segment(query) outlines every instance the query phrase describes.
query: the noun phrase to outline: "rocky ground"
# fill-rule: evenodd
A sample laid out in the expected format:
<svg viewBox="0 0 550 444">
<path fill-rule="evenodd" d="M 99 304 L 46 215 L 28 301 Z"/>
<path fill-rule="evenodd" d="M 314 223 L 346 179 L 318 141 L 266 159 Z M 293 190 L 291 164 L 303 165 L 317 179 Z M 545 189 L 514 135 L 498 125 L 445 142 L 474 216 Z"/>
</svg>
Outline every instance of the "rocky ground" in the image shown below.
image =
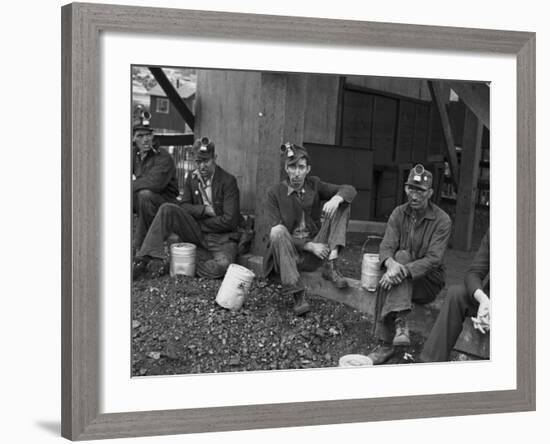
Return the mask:
<svg viewBox="0 0 550 444">
<path fill-rule="evenodd" d="M 338 366 L 339 358 L 347 354 L 366 354 L 376 345 L 371 333 L 372 324 L 367 316 L 347 306 L 315 296 L 309 296 L 312 311 L 302 317 L 296 317 L 292 312 L 292 299 L 279 295 L 279 287 L 273 282 L 255 281 L 244 305 L 240 310 L 232 312 L 218 306 L 214 300 L 221 281 L 211 281 L 198 278 L 179 278 L 176 282 L 167 275 L 161 278 L 143 279 L 133 282 L 132 305 L 132 374 L 136 376 L 312 368 Z M 346 276 L 360 279 L 362 246 L 365 234 L 350 234 L 345 254 L 340 259 L 341 269 Z M 416 362 L 424 340 L 412 332 L 411 346 L 398 351 L 388 364 Z M 476 248 L 488 224 L 488 212 L 477 212 L 473 243 Z M 453 354 L 451 359 L 468 359 L 462 355 Z"/>
<path fill-rule="evenodd" d="M 337 366 L 340 357 L 347 354 L 365 354 L 375 345 L 370 331 L 372 324 L 366 316 L 347 306 L 313 296 L 309 299 L 313 310 L 303 317 L 296 317 L 292 312 L 292 299 L 278 295 L 278 284 L 261 281 L 255 282 L 243 307 L 235 313 L 216 305 L 215 298 L 221 281 L 211 281 L 198 278 L 179 278 L 175 281 L 166 276 L 158 279 L 143 279 L 134 283 L 132 335 L 133 339 L 132 372 L 134 376 L 287 369 L 313 368 Z M 397 353 L 390 363 L 409 363 L 414 361 L 420 350 L 421 339 L 413 334 L 413 345 Z"/>
</svg>

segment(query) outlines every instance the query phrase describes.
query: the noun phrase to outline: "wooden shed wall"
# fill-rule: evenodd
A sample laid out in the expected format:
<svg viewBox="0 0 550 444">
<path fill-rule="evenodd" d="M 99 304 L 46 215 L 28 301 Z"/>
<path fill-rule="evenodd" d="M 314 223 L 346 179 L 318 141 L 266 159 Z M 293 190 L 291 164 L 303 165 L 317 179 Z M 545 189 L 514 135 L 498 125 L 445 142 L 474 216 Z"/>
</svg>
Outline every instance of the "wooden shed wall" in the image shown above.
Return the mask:
<svg viewBox="0 0 550 444">
<path fill-rule="evenodd" d="M 332 75 L 318 75 L 312 74 L 307 76 L 307 85 L 306 112 L 304 124 L 304 143 L 333 145 L 337 143 L 336 138 L 337 131 L 338 111 L 340 88 L 340 77 Z"/>
<path fill-rule="evenodd" d="M 383 218 L 400 200 L 395 191 L 401 183 L 399 179 L 412 162 L 425 162 L 433 155 L 441 156 L 443 144 L 436 113 L 431 112 L 427 82 L 420 80 L 348 77 L 311 74 L 298 76 L 280 76 L 280 92 L 271 97 L 268 79 L 256 72 L 209 71 L 198 71 L 196 109 L 196 137 L 207 136 L 216 142 L 219 164 L 237 177 L 241 194 L 241 205 L 244 212 L 254 212 L 258 181 L 258 162 L 261 150 L 277 149 L 261 145 L 273 145 L 275 139 L 283 138 L 308 146 L 312 152 L 312 174 L 321 174 L 326 181 L 343 182 L 345 178 L 338 177 L 334 156 L 338 155 L 338 166 L 345 166 L 350 173 L 347 181 L 361 177 L 360 183 L 355 183 L 361 194 L 361 204 L 352 209 L 352 217 L 359 219 Z M 274 100 L 279 100 L 287 108 L 279 113 L 282 121 L 271 120 L 270 113 L 263 109 Z M 268 142 L 261 142 L 260 137 L 265 131 L 265 125 L 272 128 L 276 137 Z M 304 109 L 303 120 L 296 117 L 297 107 Z M 383 192 L 390 184 L 392 189 L 390 199 Z M 377 164 L 379 170 L 376 176 L 372 170 Z M 353 166 L 359 167 L 357 174 L 352 174 Z"/>
<path fill-rule="evenodd" d="M 431 97 L 428 86 L 427 81 L 423 79 L 413 79 L 399 78 L 379 77 L 357 76 L 346 76 L 346 83 L 348 84 L 399 95 L 422 100 L 431 101 Z"/>
<path fill-rule="evenodd" d="M 216 150 L 219 164 L 229 172 L 236 176 L 241 194 L 241 207 L 244 212 L 251 212 L 254 207 L 254 194 L 256 187 L 256 171 L 259 149 L 259 123 L 261 74 L 256 72 L 218 71 L 214 70 L 206 71 L 198 70 L 197 75 L 197 98 L 195 106 L 197 118 L 195 132 L 196 137 L 206 136 L 212 139 L 216 145 Z"/>
</svg>

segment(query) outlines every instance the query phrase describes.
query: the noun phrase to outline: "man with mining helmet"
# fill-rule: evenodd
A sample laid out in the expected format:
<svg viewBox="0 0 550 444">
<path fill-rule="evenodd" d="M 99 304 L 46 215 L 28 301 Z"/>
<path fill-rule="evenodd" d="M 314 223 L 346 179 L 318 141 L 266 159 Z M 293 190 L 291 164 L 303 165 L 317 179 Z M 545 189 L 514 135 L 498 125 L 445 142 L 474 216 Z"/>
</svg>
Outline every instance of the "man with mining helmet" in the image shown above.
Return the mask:
<svg viewBox="0 0 550 444">
<path fill-rule="evenodd" d="M 309 175 L 311 169 L 309 154 L 305 148 L 288 142 L 281 147 L 287 179 L 268 190 L 266 203 L 270 230 L 268 248 L 264 258 L 264 271 L 266 276 L 273 272 L 279 273 L 283 286 L 283 294 L 294 296 L 294 313 L 301 316 L 311 310 L 305 294 L 305 289 L 299 271 L 312 271 L 323 265 L 323 278 L 333 283 L 338 288 L 345 288 L 348 283 L 338 270 L 335 261 L 346 243 L 346 233 L 350 212 L 350 204 L 356 196 L 356 190 L 351 185 L 334 185 L 323 181 L 317 177 Z"/>
<path fill-rule="evenodd" d="M 148 123 L 143 121 L 133 126 L 133 160 L 132 169 L 133 179 L 132 183 L 133 201 L 133 211 L 137 215 L 133 247 L 136 252 L 141 246 L 148 230 L 158 210 L 163 203 L 170 202 L 174 203 L 179 193 L 175 164 L 170 154 L 155 144 L 153 130 Z"/>
<path fill-rule="evenodd" d="M 228 266 L 235 261 L 240 234 L 237 229 L 241 219 L 239 193 L 236 178 L 216 164 L 215 144 L 206 137 L 195 140 L 193 147 L 197 168 L 186 179 L 181 203 L 177 204 L 169 203 L 162 205 L 154 219 L 134 262 L 134 279 L 148 271 L 155 275 L 167 274 L 170 265 L 165 257 L 164 244 L 171 234 L 176 234 L 182 242 L 191 243 L 197 245 L 196 272 L 198 276 L 213 279 L 223 277 Z"/>
<path fill-rule="evenodd" d="M 451 219 L 447 214 L 430 200 L 433 193 L 432 184 L 432 174 L 419 163 L 410 171 L 405 186 L 407 202 L 395 208 L 389 218 L 383 239 L 380 245 L 379 258 L 385 271 L 380 280 L 378 289 L 376 313 L 376 336 L 380 339 L 380 343 L 368 356 L 374 365 L 383 363 L 393 356 L 396 346 L 409 346 L 410 341 L 407 317 L 411 310 L 413 302 L 423 304 L 433 301 L 445 284 L 445 274 L 443 259 L 451 232 Z"/>
</svg>

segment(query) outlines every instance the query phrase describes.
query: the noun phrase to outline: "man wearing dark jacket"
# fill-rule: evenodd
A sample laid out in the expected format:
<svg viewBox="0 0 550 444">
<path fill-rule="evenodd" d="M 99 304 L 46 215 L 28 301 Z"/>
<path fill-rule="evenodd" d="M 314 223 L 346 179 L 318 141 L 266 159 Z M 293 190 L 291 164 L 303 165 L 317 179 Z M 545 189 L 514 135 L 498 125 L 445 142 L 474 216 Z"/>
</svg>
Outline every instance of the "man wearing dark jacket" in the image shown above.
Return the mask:
<svg viewBox="0 0 550 444">
<path fill-rule="evenodd" d="M 167 202 L 175 202 L 179 192 L 174 161 L 169 153 L 155 146 L 153 139 L 153 129 L 149 126 L 140 124 L 133 127 L 133 161 L 132 168 L 133 180 L 132 184 L 133 200 L 133 209 L 137 216 L 134 238 L 134 246 L 135 252 L 140 248 L 147 232 L 160 206 Z"/>
<path fill-rule="evenodd" d="M 454 346 L 462 330 L 463 323 L 468 315 L 476 315 L 472 320 L 474 327 L 484 333 L 490 329 L 491 307 L 489 296 L 490 246 L 490 235 L 488 230 L 465 276 L 464 284 L 450 287 L 445 301 L 421 353 L 421 362 L 439 362 L 448 360 L 450 352 Z"/>
<path fill-rule="evenodd" d="M 385 272 L 380 281 L 377 298 L 376 316 L 378 320 L 376 327 L 376 333 L 381 342 L 368 356 L 374 365 L 385 363 L 394 353 L 394 346 L 410 346 L 409 330 L 407 318 L 413 306 L 413 302 L 423 304 L 433 301 L 445 284 L 445 273 L 443 261 L 451 231 L 451 219 L 444 211 L 430 201 L 433 192 L 432 185 L 432 174 L 419 163 L 410 171 L 405 187 L 408 202 L 395 208 L 389 218 L 383 240 L 380 245 L 379 258 Z"/>
<path fill-rule="evenodd" d="M 193 147 L 198 168 L 187 177 L 181 204 L 166 203 L 161 206 L 150 227 L 141 248 L 137 253 L 134 265 L 134 279 L 147 269 L 157 274 L 163 274 L 168 271 L 168 263 L 165 259 L 164 243 L 171 234 L 176 234 L 182 241 L 197 245 L 196 271 L 199 276 L 213 279 L 223 277 L 227 268 L 235 259 L 237 252 L 237 243 L 239 239 L 238 226 L 241 217 L 238 185 L 235 178 L 216 164 L 215 144 L 205 137 L 196 141 Z"/>
<path fill-rule="evenodd" d="M 356 195 L 356 191 L 351 185 L 335 185 L 321 181 L 318 177 L 309 176 L 310 169 L 308 152 L 302 147 L 288 143 L 281 146 L 287 176 L 286 180 L 270 188 L 267 195 L 267 211 L 270 224 L 270 240 L 264 260 L 264 272 L 267 277 L 273 270 L 279 274 L 283 285 L 283 294 L 293 295 L 295 302 L 293 310 L 298 315 L 302 315 L 311 310 L 305 295 L 305 288 L 299 274 L 299 270 L 312 271 L 324 264 L 323 277 L 339 288 L 347 287 L 347 282 L 337 269 L 335 261 L 346 242 L 346 234 L 350 211 L 350 204 Z M 327 202 L 321 207 L 322 200 Z"/>
</svg>

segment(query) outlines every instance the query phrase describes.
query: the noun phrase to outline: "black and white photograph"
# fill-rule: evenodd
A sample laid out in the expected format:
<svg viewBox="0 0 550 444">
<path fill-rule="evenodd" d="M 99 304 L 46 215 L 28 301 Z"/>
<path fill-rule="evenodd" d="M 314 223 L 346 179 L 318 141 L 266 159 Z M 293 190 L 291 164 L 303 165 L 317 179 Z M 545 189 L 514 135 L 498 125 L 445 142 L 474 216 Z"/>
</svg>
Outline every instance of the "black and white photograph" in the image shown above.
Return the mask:
<svg viewBox="0 0 550 444">
<path fill-rule="evenodd" d="M 372 443 L 441 444 L 542 442 L 550 415 L 550 355 L 546 351 L 550 299 L 545 296 L 545 253 L 550 244 L 545 178 L 550 160 L 548 119 L 550 29 L 544 3 L 525 0 L 510 8 L 494 0 L 444 4 L 435 0 L 368 2 L 320 2 L 231 0 L 91 0 L 79 1 L 8 2 L 2 27 L 4 104 L 3 233 L 2 403 L 4 416 L 1 442 L 53 444 L 70 441 L 191 444 Z"/>
<path fill-rule="evenodd" d="M 133 377 L 232 372 L 269 371 L 490 360 L 491 308 L 489 288 L 490 164 L 490 81 L 482 81 L 211 69 L 188 67 L 131 65 L 131 153 L 132 250 L 131 323 Z"/>
</svg>

